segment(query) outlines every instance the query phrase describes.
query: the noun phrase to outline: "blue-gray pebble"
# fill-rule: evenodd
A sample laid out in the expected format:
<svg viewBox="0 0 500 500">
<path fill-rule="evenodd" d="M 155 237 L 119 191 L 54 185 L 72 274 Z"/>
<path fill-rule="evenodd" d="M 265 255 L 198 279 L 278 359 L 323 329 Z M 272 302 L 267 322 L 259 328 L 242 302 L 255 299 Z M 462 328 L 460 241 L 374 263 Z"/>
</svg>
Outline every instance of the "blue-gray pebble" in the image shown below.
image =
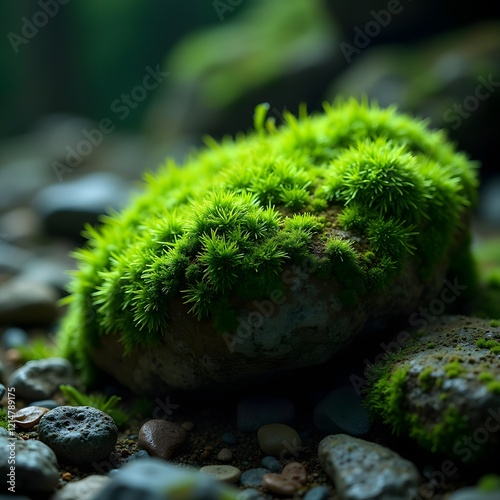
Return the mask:
<svg viewBox="0 0 500 500">
<path fill-rule="evenodd" d="M 146 450 L 141 450 L 129 456 L 125 461 L 125 463 L 131 462 L 147 458 L 150 456 Z"/>
<path fill-rule="evenodd" d="M 266 474 L 271 472 L 271 470 L 264 468 L 255 468 L 247 471 L 243 472 L 240 478 L 240 482 L 242 486 L 256 487 L 260 486 L 262 481 L 262 477 Z"/>
<path fill-rule="evenodd" d="M 308 491 L 303 498 L 303 500 L 328 500 L 332 497 L 328 488 L 324 486 L 317 486 Z"/>
<path fill-rule="evenodd" d="M 27 344 L 29 337 L 26 331 L 19 328 L 12 327 L 5 330 L 2 336 L 2 343 L 4 348 L 7 349 L 15 348 Z"/>
<path fill-rule="evenodd" d="M 2 399 L 4 397 L 6 390 L 5 386 L 2 384 L 0 384 L 0 399 Z"/>
<path fill-rule="evenodd" d="M 283 467 L 281 464 L 275 457 L 271 456 L 267 456 L 262 459 L 261 463 L 265 468 L 270 470 L 275 473 L 278 473 L 282 471 Z"/>
<path fill-rule="evenodd" d="M 62 461 L 78 464 L 87 464 L 108 457 L 115 447 L 118 435 L 118 431 L 113 419 L 105 413 L 95 408 L 87 406 L 60 406 L 45 414 L 40 421 L 38 428 L 39 439 L 50 447 Z"/>
<path fill-rule="evenodd" d="M 238 494 L 237 500 L 265 500 L 265 497 L 262 497 L 260 493 L 256 490 L 252 488 L 249 488 L 242 491 Z"/>
</svg>

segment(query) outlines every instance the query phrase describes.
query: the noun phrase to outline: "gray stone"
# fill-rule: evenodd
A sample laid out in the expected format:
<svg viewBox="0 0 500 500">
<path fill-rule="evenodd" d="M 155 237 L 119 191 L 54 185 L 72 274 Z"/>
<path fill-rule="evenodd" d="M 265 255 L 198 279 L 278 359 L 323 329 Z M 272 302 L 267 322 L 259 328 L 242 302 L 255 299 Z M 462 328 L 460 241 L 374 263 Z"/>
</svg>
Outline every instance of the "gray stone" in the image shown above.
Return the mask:
<svg viewBox="0 0 500 500">
<path fill-rule="evenodd" d="M 95 408 L 87 406 L 60 406 L 45 414 L 38 425 L 39 439 L 50 447 L 60 459 L 68 463 L 87 464 L 108 457 L 114 449 L 118 435 L 118 430 L 112 418 L 105 413 Z"/>
<path fill-rule="evenodd" d="M 30 361 L 12 373 L 9 379 L 9 385 L 16 388 L 16 394 L 19 398 L 31 401 L 50 398 L 55 392 L 61 384 L 72 384 L 74 380 L 74 375 L 73 368 L 70 362 L 63 358 L 48 358 L 44 359 Z"/>
<path fill-rule="evenodd" d="M 15 325 L 50 325 L 56 320 L 59 314 L 59 310 L 57 306 L 57 302 L 59 295 L 54 288 L 43 284 L 19 277 L 11 280 L 0 286 L 0 324 Z"/>
<path fill-rule="evenodd" d="M 150 456 L 146 450 L 139 450 L 139 451 L 133 454 L 126 458 L 125 463 L 131 462 L 147 458 L 151 457 Z"/>
<path fill-rule="evenodd" d="M 28 404 L 30 405 L 27 406 L 36 406 L 44 408 L 49 408 L 47 409 L 51 410 L 59 406 L 59 404 L 55 401 L 50 399 L 46 399 L 44 400 L 34 401 Z"/>
<path fill-rule="evenodd" d="M 261 486 L 262 479 L 265 474 L 271 473 L 270 469 L 262 468 L 254 468 L 249 470 L 242 473 L 240 480 L 241 486 L 257 487 Z"/>
<path fill-rule="evenodd" d="M 215 480 L 209 476 L 190 468 L 181 467 L 156 458 L 148 458 L 127 464 L 113 474 L 111 482 L 95 496 L 93 500 L 132 500 L 140 498 L 142 500 L 172 500 L 180 496 L 193 500 L 238 500 L 238 490 L 220 481 Z"/>
<path fill-rule="evenodd" d="M 241 476 L 241 471 L 236 467 L 229 465 L 208 465 L 201 468 L 200 471 L 201 472 L 208 475 L 217 480 L 222 481 L 228 483 L 237 483 Z"/>
<path fill-rule="evenodd" d="M 268 469 L 274 473 L 278 473 L 282 471 L 283 467 L 282 465 L 275 457 L 271 456 L 267 456 L 263 458 L 261 462 L 264 468 Z"/>
<path fill-rule="evenodd" d="M 0 384 L 0 399 L 2 399 L 5 394 L 6 390 L 5 386 L 2 384 Z"/>
<path fill-rule="evenodd" d="M 318 453 L 320 464 L 335 485 L 338 494 L 342 500 L 411 500 L 419 485 L 419 474 L 415 465 L 394 452 L 380 445 L 343 434 L 326 436 L 319 444 Z"/>
<path fill-rule="evenodd" d="M 24 268 L 20 278 L 43 284 L 51 287 L 55 289 L 60 293 L 65 291 L 70 279 L 68 271 L 73 264 L 67 259 L 60 263 L 47 258 L 36 258 L 29 262 Z"/>
<path fill-rule="evenodd" d="M 331 492 L 330 491 L 327 487 L 323 486 L 318 486 L 311 489 L 304 495 L 303 500 L 329 500 L 332 496 Z"/>
<path fill-rule="evenodd" d="M 343 433 L 355 436 L 361 436 L 365 434 L 370 430 L 371 424 L 367 410 L 362 405 L 362 400 L 352 387 L 341 387 L 330 392 L 316 407 L 314 411 L 314 424 L 319 430 L 328 434 Z"/>
<path fill-rule="evenodd" d="M 55 493 L 51 500 L 93 500 L 98 493 L 112 480 L 108 476 L 92 475 L 81 480 L 69 483 Z"/>
<path fill-rule="evenodd" d="M 265 497 L 261 496 L 261 494 L 256 490 L 252 488 L 247 488 L 239 493 L 237 499 L 240 500 L 264 500 Z"/>
<path fill-rule="evenodd" d="M 293 403 L 288 399 L 283 397 L 261 396 L 255 396 L 243 399 L 238 403 L 237 410 L 237 428 L 244 432 L 255 432 L 262 426 L 266 424 L 277 423 L 290 423 L 293 419 L 295 415 L 295 409 Z"/>
<path fill-rule="evenodd" d="M 12 327 L 5 330 L 2 335 L 2 342 L 4 349 L 8 350 L 9 349 L 18 347 L 27 344 L 29 337 L 26 331 L 19 328 Z"/>
<path fill-rule="evenodd" d="M 6 489 L 14 485 L 16 491 L 27 492 L 49 492 L 55 489 L 59 480 L 59 475 L 56 456 L 52 450 L 42 442 L 35 440 L 27 440 L 17 439 L 9 435 L 9 432 L 2 428 L 0 435 L 0 474 L 2 478 L 2 488 Z M 9 484 L 8 475 L 14 465 L 15 467 L 15 485 Z M 15 455 L 15 465 L 8 461 Z"/>
<path fill-rule="evenodd" d="M 14 275 L 20 273 L 28 262 L 35 256 L 29 251 L 10 244 L 0 238 L 0 274 Z M 5 237 L 9 236 L 5 233 Z"/>
</svg>

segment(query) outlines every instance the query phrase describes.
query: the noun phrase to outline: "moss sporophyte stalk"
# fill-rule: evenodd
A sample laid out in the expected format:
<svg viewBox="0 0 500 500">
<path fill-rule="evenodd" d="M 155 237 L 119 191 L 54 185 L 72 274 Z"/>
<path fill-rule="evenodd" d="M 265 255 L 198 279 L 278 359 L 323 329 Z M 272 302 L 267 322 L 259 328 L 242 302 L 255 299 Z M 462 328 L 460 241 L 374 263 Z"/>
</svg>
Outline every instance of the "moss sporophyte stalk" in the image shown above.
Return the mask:
<svg viewBox="0 0 500 500">
<path fill-rule="evenodd" d="M 268 297 L 272 290 L 283 289 L 281 277 L 285 267 L 311 261 L 318 280 L 336 279 L 339 300 L 345 308 L 353 307 L 362 300 L 386 290 L 410 258 L 422 283 L 430 282 L 443 263 L 453 262 L 458 235 L 467 232 L 468 213 L 476 198 L 476 166 L 447 140 L 443 131 L 430 130 L 425 122 L 397 112 L 395 108 L 382 109 L 374 104 L 349 100 L 324 105 L 324 112 L 309 116 L 303 106 L 297 117 L 285 111 L 285 124 L 279 127 L 267 115 L 268 105 L 259 105 L 255 112 L 255 130 L 219 142 L 207 137 L 206 148 L 192 155 L 182 166 L 169 159 L 157 172 L 145 174 L 146 189 L 122 213 L 106 216 L 101 227 L 86 229 L 87 246 L 75 253 L 79 263 L 70 286 L 69 309 L 59 334 L 62 351 L 82 368 L 89 368 L 89 351 L 109 334 L 118 335 L 126 353 L 156 345 L 169 335 L 171 320 L 179 304 L 189 305 L 188 315 L 200 321 L 210 318 L 221 327 L 221 334 L 235 328 L 238 306 L 245 301 Z"/>
</svg>

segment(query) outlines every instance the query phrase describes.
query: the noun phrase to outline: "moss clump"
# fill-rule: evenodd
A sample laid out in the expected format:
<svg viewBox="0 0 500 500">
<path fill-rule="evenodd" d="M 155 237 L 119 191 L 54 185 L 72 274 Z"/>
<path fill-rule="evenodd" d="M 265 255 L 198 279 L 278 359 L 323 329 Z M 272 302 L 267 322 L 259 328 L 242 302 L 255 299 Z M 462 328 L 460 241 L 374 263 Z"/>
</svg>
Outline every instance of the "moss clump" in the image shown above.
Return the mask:
<svg viewBox="0 0 500 500">
<path fill-rule="evenodd" d="M 451 378 L 456 378 L 465 373 L 466 371 L 461 363 L 457 361 L 453 361 L 445 365 L 444 368 L 446 377 Z"/>
<path fill-rule="evenodd" d="M 483 348 L 488 349 L 494 354 L 500 354 L 500 342 L 496 340 L 492 339 L 481 338 L 476 341 L 476 345 L 480 348 Z"/>
<path fill-rule="evenodd" d="M 75 254 L 80 263 L 70 287 L 69 311 L 62 324 L 60 340 L 63 353 L 83 368 L 88 368 L 88 351 L 107 333 L 118 333 L 127 353 L 139 346 L 152 346 L 168 333 L 171 306 L 177 299 L 192 306 L 190 312 L 200 318 L 212 316 L 236 299 L 262 298 L 280 286 L 280 277 L 285 265 L 301 265 L 307 260 L 318 273 L 332 272 L 344 287 L 338 294 L 344 305 L 355 305 L 364 295 L 384 290 L 408 257 L 413 259 L 423 280 L 430 278 L 438 265 L 449 261 L 456 235 L 464 230 L 463 220 L 476 196 L 477 181 L 475 165 L 449 143 L 443 132 L 428 129 L 426 123 L 396 112 L 395 108 L 381 109 L 375 105 L 351 100 L 324 105 L 324 113 L 310 117 L 302 108 L 298 118 L 285 111 L 285 124 L 279 128 L 266 115 L 267 106 L 260 105 L 255 112 L 255 131 L 224 139 L 220 144 L 208 139 L 208 148 L 192 156 L 182 167 L 169 160 L 156 174 L 146 174 L 147 190 L 120 214 L 105 218 L 101 228 L 87 228 L 88 245 Z M 339 234 L 341 226 L 350 228 L 358 238 L 350 240 Z"/>
<path fill-rule="evenodd" d="M 418 377 L 418 381 L 419 385 L 422 389 L 425 392 L 429 392 L 432 388 L 434 386 L 434 382 L 432 377 L 433 369 L 432 367 L 428 367 L 423 370 L 420 373 Z"/>
<path fill-rule="evenodd" d="M 500 327 L 500 320 L 496 319 L 492 319 L 491 321 L 490 319 L 490 326 L 493 327 Z"/>
<path fill-rule="evenodd" d="M 5 428 L 3 429 L 8 429 L 8 423 L 9 425 L 7 410 L 4 408 L 0 408 L 0 427 Z"/>
</svg>

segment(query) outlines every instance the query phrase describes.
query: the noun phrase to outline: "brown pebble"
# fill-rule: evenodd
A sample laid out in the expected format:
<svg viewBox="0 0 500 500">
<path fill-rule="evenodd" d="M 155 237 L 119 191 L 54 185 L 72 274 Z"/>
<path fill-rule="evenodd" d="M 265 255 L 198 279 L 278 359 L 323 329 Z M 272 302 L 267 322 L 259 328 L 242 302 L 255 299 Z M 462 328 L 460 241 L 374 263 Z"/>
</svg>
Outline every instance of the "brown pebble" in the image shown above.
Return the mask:
<svg viewBox="0 0 500 500">
<path fill-rule="evenodd" d="M 62 479 L 66 481 L 68 481 L 72 479 L 72 474 L 69 472 L 64 472 L 61 476 Z"/>
<path fill-rule="evenodd" d="M 190 421 L 185 421 L 187 422 L 183 422 L 181 425 L 182 428 L 187 431 L 191 431 L 194 427 L 194 423 Z"/>
<path fill-rule="evenodd" d="M 220 450 L 217 456 L 217 459 L 223 462 L 228 462 L 232 460 L 232 452 L 231 450 L 227 448 L 224 448 Z"/>
<path fill-rule="evenodd" d="M 307 480 L 307 473 L 305 467 L 301 463 L 297 462 L 291 462 L 286 465 L 281 473 L 281 475 L 286 477 L 292 480 L 296 481 L 302 485 L 306 484 Z"/>
<path fill-rule="evenodd" d="M 35 406 L 26 407 L 17 411 L 13 417 L 15 424 L 19 427 L 23 429 L 30 429 L 38 424 L 43 415 L 51 410 L 46 408 Z"/>
<path fill-rule="evenodd" d="M 21 362 L 22 361 L 22 357 L 20 352 L 18 349 L 12 348 L 13 349 L 8 349 L 5 353 L 5 358 L 8 363 L 17 364 Z"/>
<path fill-rule="evenodd" d="M 264 475 L 262 479 L 262 486 L 272 492 L 284 495 L 292 495 L 302 486 L 306 484 L 307 480 L 307 473 L 305 468 L 299 462 L 291 462 L 285 466 L 281 474 L 269 473 Z"/>
<path fill-rule="evenodd" d="M 178 424 L 166 420 L 158 419 L 153 419 L 144 423 L 140 429 L 138 437 L 138 445 L 145 450 L 151 455 L 167 460 L 171 458 L 175 451 L 185 442 L 187 434 L 185 430 Z"/>
</svg>

